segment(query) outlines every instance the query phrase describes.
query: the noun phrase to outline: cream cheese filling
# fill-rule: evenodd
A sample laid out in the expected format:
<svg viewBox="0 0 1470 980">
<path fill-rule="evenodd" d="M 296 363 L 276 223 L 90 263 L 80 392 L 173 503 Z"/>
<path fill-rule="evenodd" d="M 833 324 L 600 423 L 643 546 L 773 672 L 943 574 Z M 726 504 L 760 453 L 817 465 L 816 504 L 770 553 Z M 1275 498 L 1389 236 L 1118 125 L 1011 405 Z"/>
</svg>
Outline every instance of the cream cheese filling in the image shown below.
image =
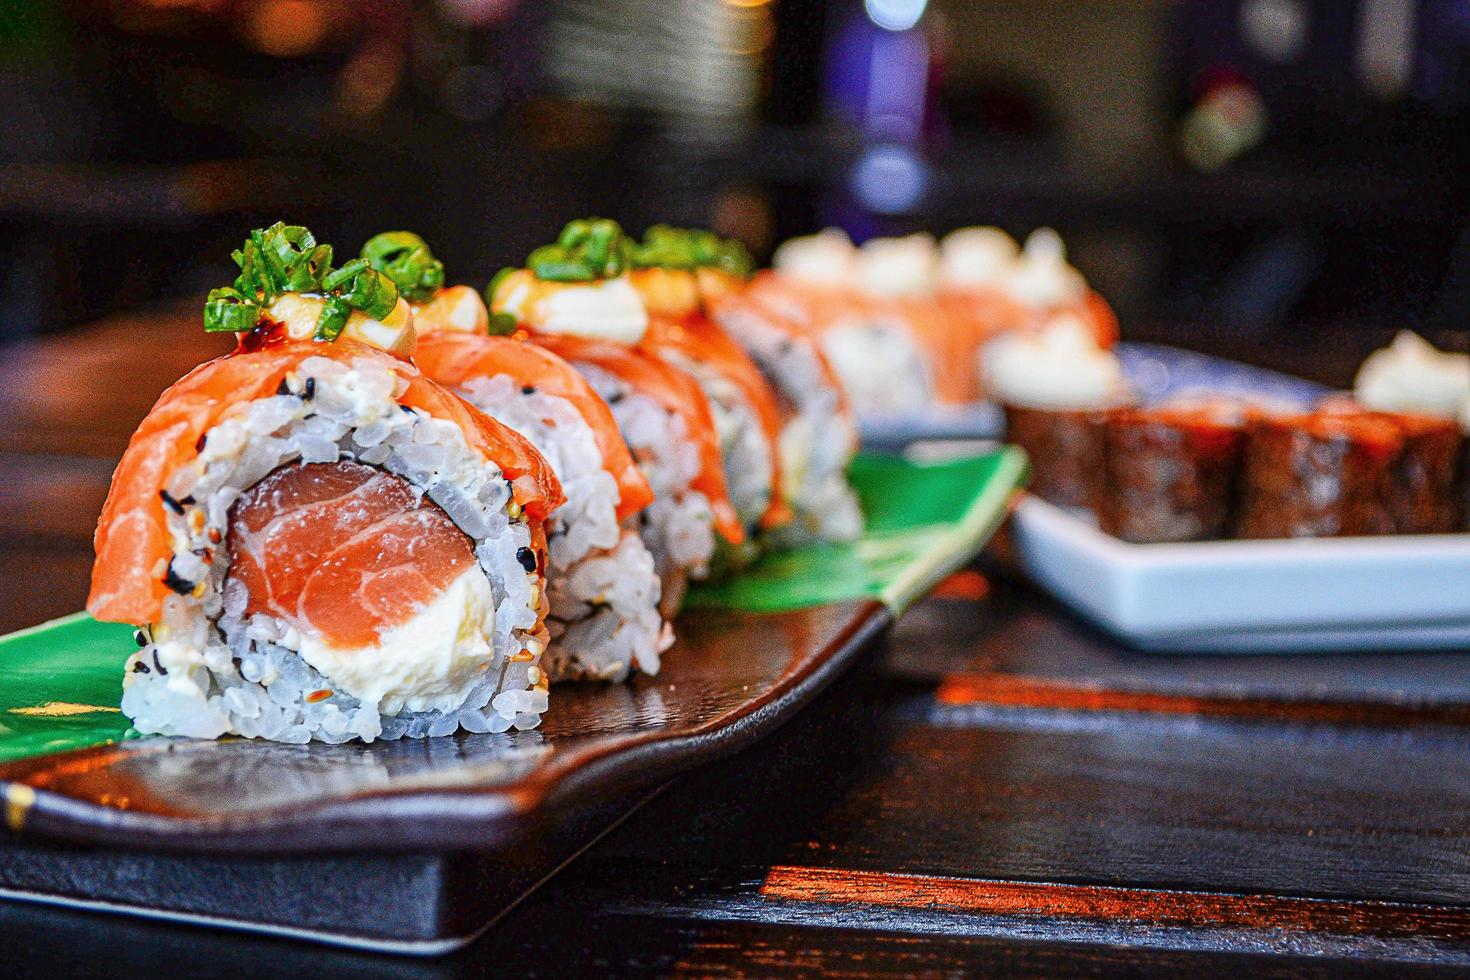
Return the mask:
<svg viewBox="0 0 1470 980">
<path fill-rule="evenodd" d="M 494 660 L 491 639 L 494 633 L 495 612 L 493 592 L 483 570 L 474 564 L 409 619 L 383 632 L 376 644 L 351 648 L 336 647 L 308 633 L 298 633 L 298 655 L 341 690 L 364 702 L 377 704 L 384 715 L 434 710 L 451 711 L 463 703 L 469 689 Z"/>
</svg>

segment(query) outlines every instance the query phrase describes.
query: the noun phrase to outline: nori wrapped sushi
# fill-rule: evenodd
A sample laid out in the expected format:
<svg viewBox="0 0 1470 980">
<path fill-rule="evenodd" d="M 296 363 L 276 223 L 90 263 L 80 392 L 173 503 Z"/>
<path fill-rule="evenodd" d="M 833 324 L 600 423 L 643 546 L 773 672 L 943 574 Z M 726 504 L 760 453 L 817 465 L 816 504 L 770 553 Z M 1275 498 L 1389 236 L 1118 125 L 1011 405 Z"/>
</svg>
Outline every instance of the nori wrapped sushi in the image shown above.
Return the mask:
<svg viewBox="0 0 1470 980">
<path fill-rule="evenodd" d="M 1060 507 L 1083 509 L 1097 513 L 1106 495 L 1105 465 L 1105 422 L 1109 410 L 1040 408 L 1008 403 L 1003 405 L 1008 441 L 1024 448 L 1030 460 L 1031 475 L 1027 490 Z"/>
<path fill-rule="evenodd" d="M 1248 423 L 1237 532 L 1242 539 L 1379 535 L 1393 533 L 1397 524 L 1391 503 L 1395 469 L 1404 445 L 1404 433 L 1393 421 L 1371 413 L 1316 412 L 1257 417 Z"/>
<path fill-rule="evenodd" d="M 1351 398 L 1333 396 L 1318 405 L 1318 413 L 1379 419 L 1394 426 L 1400 433 L 1402 446 L 1391 468 L 1388 503 L 1395 534 L 1447 533 L 1457 529 L 1460 521 L 1460 504 L 1457 497 L 1457 474 L 1464 439 L 1459 424 L 1454 419 L 1413 411 L 1388 411 L 1366 407 Z"/>
<path fill-rule="evenodd" d="M 1457 530 L 1460 517 L 1456 489 L 1456 476 L 1464 440 L 1458 422 L 1431 416 L 1406 413 L 1378 413 L 1398 426 L 1404 438 L 1403 447 L 1393 469 L 1390 503 L 1396 532 L 1402 534 L 1447 533 Z"/>
<path fill-rule="evenodd" d="M 1143 408 L 1123 408 L 1110 413 L 1105 422 L 1107 491 L 1100 517 L 1104 531 L 1135 544 L 1219 539 L 1229 534 L 1245 442 L 1243 407 L 1223 400 Z"/>
</svg>

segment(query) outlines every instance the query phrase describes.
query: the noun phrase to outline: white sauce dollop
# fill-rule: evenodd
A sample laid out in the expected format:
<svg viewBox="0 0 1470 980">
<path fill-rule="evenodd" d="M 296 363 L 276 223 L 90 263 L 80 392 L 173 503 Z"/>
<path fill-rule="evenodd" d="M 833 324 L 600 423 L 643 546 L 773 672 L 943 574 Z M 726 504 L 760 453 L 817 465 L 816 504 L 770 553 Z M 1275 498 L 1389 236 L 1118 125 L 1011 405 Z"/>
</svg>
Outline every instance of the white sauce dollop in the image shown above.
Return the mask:
<svg viewBox="0 0 1470 980">
<path fill-rule="evenodd" d="M 970 227 L 955 230 L 945 236 L 940 245 L 940 281 L 943 286 L 959 289 L 989 288 L 998 286 L 1013 273 L 1020 253 L 1020 248 L 1014 239 L 1001 229 L 993 227 Z"/>
<path fill-rule="evenodd" d="M 1074 316 L 1062 313 L 1037 333 L 1015 333 L 1003 335 L 988 343 L 981 351 L 981 377 L 988 393 L 1001 402 L 1041 409 L 1087 409 L 1112 407 L 1128 400 L 1128 387 L 1119 360 L 1113 353 L 1099 347 L 1086 325 Z"/>
<path fill-rule="evenodd" d="M 937 282 L 940 254 L 934 238 L 925 232 L 898 238 L 875 238 L 866 242 L 858 249 L 855 273 L 857 287 L 870 295 L 885 298 L 907 298 L 929 296 L 933 291 Z"/>
<path fill-rule="evenodd" d="M 836 228 L 828 228 L 814 235 L 792 238 L 781 244 L 773 254 L 772 267 L 779 273 L 794 280 L 810 284 L 833 287 L 848 287 L 853 280 L 857 258 L 857 251 L 846 233 Z"/>
<path fill-rule="evenodd" d="M 1038 308 L 1052 307 L 1076 301 L 1085 295 L 1087 288 L 1085 279 L 1077 270 L 1067 263 L 1065 247 L 1059 235 L 1051 228 L 1041 228 L 1033 232 L 1027 239 L 1011 275 L 1005 280 L 1005 288 L 1016 301 Z"/>
<path fill-rule="evenodd" d="M 1355 379 L 1354 394 L 1357 401 L 1369 408 L 1386 411 L 1418 412 L 1448 418 L 1462 417 L 1470 405 L 1470 356 L 1440 351 L 1411 331 L 1404 330 L 1397 334 L 1389 347 L 1374 352 L 1362 364 Z"/>
<path fill-rule="evenodd" d="M 511 314 L 540 332 L 601 340 L 630 345 L 639 343 L 646 332 L 649 322 L 648 312 L 638 292 L 626 276 L 589 283 L 544 282 L 527 275 L 508 288 L 503 297 L 497 296 L 496 310 Z"/>
<path fill-rule="evenodd" d="M 494 660 L 491 641 L 494 631 L 494 594 L 482 568 L 473 564 L 438 596 L 408 620 L 384 632 L 376 645 L 350 649 L 336 648 L 304 633 L 299 636 L 299 656 L 341 689 L 365 702 L 378 704 L 380 712 L 451 710 L 463 703 L 469 688 Z"/>
</svg>

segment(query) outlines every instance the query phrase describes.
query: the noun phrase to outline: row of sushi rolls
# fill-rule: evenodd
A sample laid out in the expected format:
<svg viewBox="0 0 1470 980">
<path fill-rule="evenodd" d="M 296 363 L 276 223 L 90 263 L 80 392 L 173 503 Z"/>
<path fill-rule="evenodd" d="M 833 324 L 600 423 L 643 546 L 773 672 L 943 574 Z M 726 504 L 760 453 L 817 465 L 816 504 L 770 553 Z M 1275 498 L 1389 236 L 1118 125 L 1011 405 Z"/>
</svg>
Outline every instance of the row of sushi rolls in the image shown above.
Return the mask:
<svg viewBox="0 0 1470 980">
<path fill-rule="evenodd" d="M 1223 536 L 1446 529 L 1462 519 L 1447 489 L 1461 449 L 1458 419 L 1470 414 L 1470 359 L 1440 354 L 1409 334 L 1365 364 L 1358 397 L 1295 414 L 1221 398 L 1140 408 L 1112 348 L 1119 332 L 1113 311 L 1070 264 L 1056 232 L 1040 228 L 1021 244 L 994 227 L 853 243 L 836 229 L 786 241 L 760 272 L 740 243 L 701 230 L 655 225 L 637 239 L 611 220 L 581 219 L 481 288 L 451 282 L 423 237 L 403 230 L 375 235 L 348 261 L 300 225 L 255 229 L 232 256 L 240 274 L 205 300 L 203 329 L 236 336 L 232 352 L 201 365 L 167 390 L 140 425 L 117 468 L 99 523 L 88 610 L 99 620 L 136 624 L 138 648 L 125 663 L 122 708 L 139 732 L 212 738 L 229 734 L 297 743 L 363 741 L 535 728 L 558 682 L 615 682 L 658 673 L 689 583 L 737 574 L 764 551 L 859 538 L 864 518 L 846 472 L 858 444 L 856 417 L 899 415 L 991 399 L 1005 407 L 1011 438 L 1033 455 L 1034 489 L 1059 504 L 1093 510 L 1108 529 L 1136 541 Z"/>
</svg>

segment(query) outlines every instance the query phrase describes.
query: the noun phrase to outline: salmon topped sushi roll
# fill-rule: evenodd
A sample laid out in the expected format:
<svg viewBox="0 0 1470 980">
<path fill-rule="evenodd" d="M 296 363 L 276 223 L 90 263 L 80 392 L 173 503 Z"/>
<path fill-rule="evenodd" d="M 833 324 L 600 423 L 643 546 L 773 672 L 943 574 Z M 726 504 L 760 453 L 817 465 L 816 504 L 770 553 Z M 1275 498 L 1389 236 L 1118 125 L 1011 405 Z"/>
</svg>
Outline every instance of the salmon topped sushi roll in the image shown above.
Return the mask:
<svg viewBox="0 0 1470 980">
<path fill-rule="evenodd" d="M 990 227 L 959 228 L 945 236 L 940 245 L 940 295 L 955 316 L 968 320 L 977 345 L 1008 332 L 1035 332 L 1063 313 L 1075 318 L 1085 326 L 1098 346 L 1110 349 L 1119 339 L 1119 323 L 1110 305 L 1067 260 L 1067 250 L 1059 234 L 1051 228 L 1036 228 L 1021 246 L 1001 229 Z"/>
<path fill-rule="evenodd" d="M 139 624 L 139 650 L 127 661 L 122 709 L 141 732 L 209 737 L 230 733 L 289 742 L 370 740 L 534 727 L 547 706 L 547 676 L 538 664 L 548 642 L 545 521 L 564 499 L 553 469 L 526 439 L 425 377 L 406 358 L 414 343 L 413 314 L 390 280 L 359 259 L 334 270 L 330 251 L 301 227 L 277 225 L 254 233 L 235 259 L 241 271 L 233 287 L 212 292 L 205 313 L 205 329 L 239 333 L 237 350 L 200 366 L 164 393 L 134 435 L 116 471 L 98 526 L 89 611 L 99 619 Z"/>
<path fill-rule="evenodd" d="M 725 555 L 745 546 L 745 526 L 727 488 L 729 465 L 710 400 L 693 377 L 642 346 L 651 319 L 642 298 L 628 278 L 630 244 L 613 222 L 577 222 L 562 236 L 565 243 L 535 251 L 524 268 L 504 271 L 491 283 L 492 318 L 572 363 L 607 403 L 630 452 L 653 490 L 655 501 L 637 516 L 637 525 L 662 580 L 662 609 L 670 617 L 680 606 L 688 580 L 708 577 L 718 549 Z"/>
<path fill-rule="evenodd" d="M 753 546 L 759 533 L 776 530 L 792 520 L 781 481 L 781 414 L 774 391 L 747 352 L 705 314 L 694 267 L 669 262 L 666 248 L 634 247 L 634 268 L 628 275 L 649 313 L 649 325 L 640 344 L 641 348 L 693 377 L 709 399 L 720 436 L 728 492 Z"/>
<path fill-rule="evenodd" d="M 787 523 L 790 515 L 780 492 L 778 444 L 781 423 L 774 393 L 744 351 L 703 315 L 693 270 L 638 265 L 635 258 L 638 247 L 614 221 L 592 219 L 569 222 L 555 242 L 532 253 L 526 269 L 513 271 L 498 283 L 493 295 L 498 309 L 510 313 L 535 334 L 578 335 L 628 347 L 693 379 L 704 396 L 715 424 L 726 494 L 743 529 L 741 548 L 722 548 L 716 556 L 723 567 L 739 567 L 755 554 L 758 533 Z"/>
<path fill-rule="evenodd" d="M 850 541 L 861 535 L 864 520 L 845 472 L 857 448 L 857 429 L 838 380 L 815 338 L 746 288 L 753 266 L 743 246 L 707 231 L 656 226 L 647 231 L 635 259 L 641 266 L 693 271 L 697 288 L 696 303 L 707 319 L 685 315 L 684 335 L 711 345 L 734 341 L 760 373 L 774 395 L 778 427 L 776 438 L 780 496 L 792 512 L 792 520 L 769 531 L 777 544 L 795 544 L 811 540 Z M 711 320 L 720 330 L 709 330 Z"/>
<path fill-rule="evenodd" d="M 881 296 L 887 282 L 871 278 L 873 248 L 864 257 L 842 230 L 830 227 L 814 235 L 791 238 L 776 249 L 772 269 L 755 276 L 748 289 L 751 295 L 818 340 L 822 353 L 839 379 L 847 397 L 860 415 L 881 416 L 921 413 L 930 408 L 941 395 L 933 364 L 920 333 L 901 305 Z M 881 261 L 877 268 L 887 273 Z"/>
<path fill-rule="evenodd" d="M 552 681 L 590 679 L 620 681 L 634 670 L 657 674 L 661 653 L 672 641 L 672 631 L 660 613 L 661 584 L 653 557 L 636 530 L 637 517 L 654 499 L 647 479 L 634 462 L 610 409 L 589 383 L 569 362 L 521 337 L 487 335 L 488 313 L 477 291 L 467 290 L 457 299 L 428 298 L 417 316 L 416 364 L 431 378 L 450 386 L 488 414 L 525 436 L 545 456 L 561 483 L 567 501 L 547 519 L 550 646 L 542 662 Z M 364 255 L 381 239 L 405 240 L 410 233 L 395 232 L 372 239 Z"/>
<path fill-rule="evenodd" d="M 709 578 L 717 551 L 737 551 L 746 545 L 747 535 L 727 492 L 718 429 L 707 398 L 691 377 L 643 352 L 607 342 L 565 335 L 539 337 L 536 342 L 572 362 L 607 402 L 634 457 L 653 490 L 656 500 L 637 517 L 641 536 L 652 553 L 663 584 L 662 609 L 671 618 L 681 606 L 689 582 Z"/>
</svg>

